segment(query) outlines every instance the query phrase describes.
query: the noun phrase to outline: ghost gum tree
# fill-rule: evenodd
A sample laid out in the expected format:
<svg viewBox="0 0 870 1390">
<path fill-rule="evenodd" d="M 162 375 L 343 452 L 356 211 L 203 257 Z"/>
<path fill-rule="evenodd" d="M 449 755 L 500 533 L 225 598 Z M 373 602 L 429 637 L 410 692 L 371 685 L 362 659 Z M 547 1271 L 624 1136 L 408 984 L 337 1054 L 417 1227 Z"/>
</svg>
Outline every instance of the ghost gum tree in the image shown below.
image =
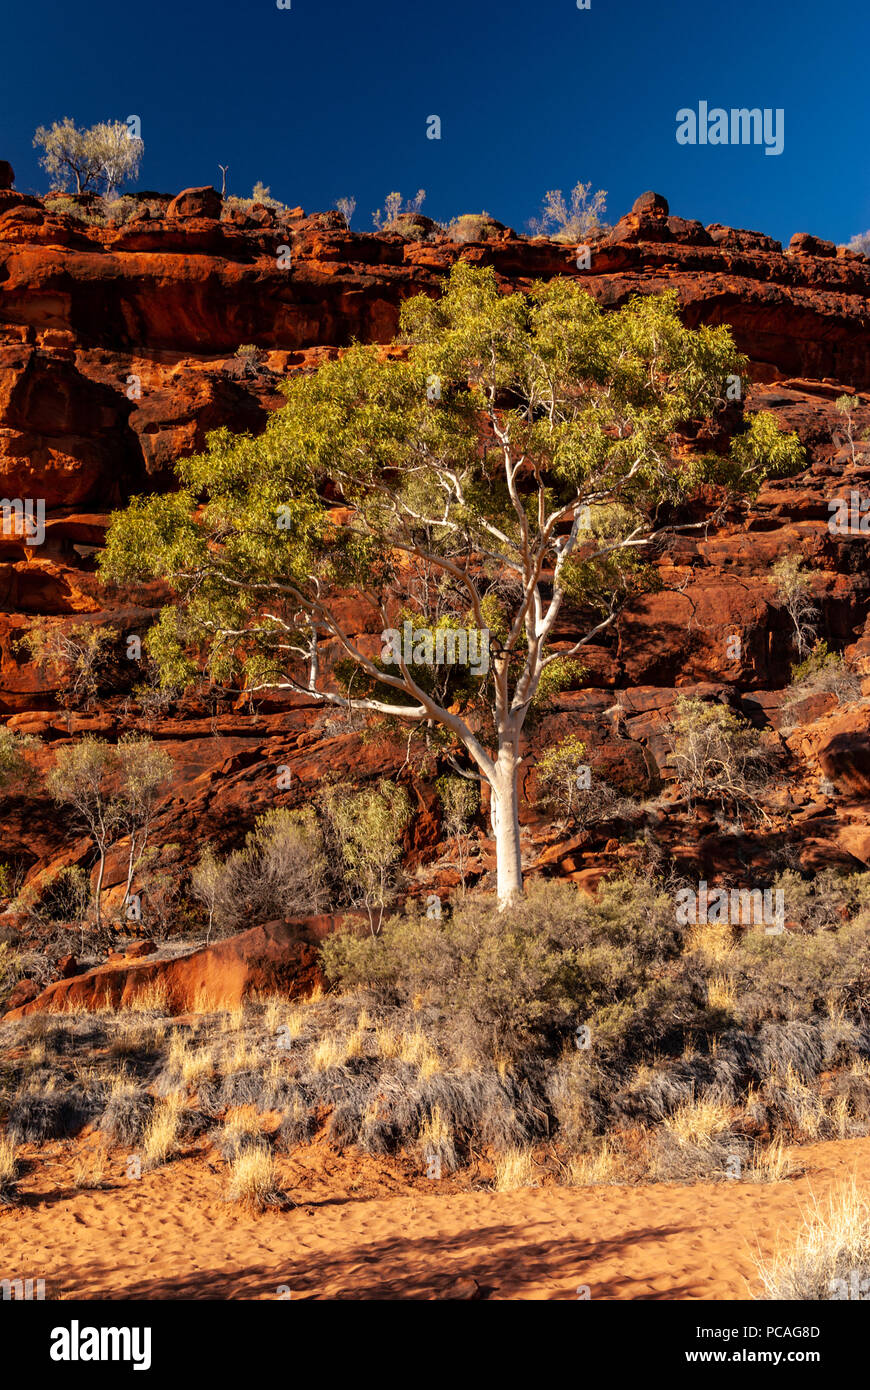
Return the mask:
<svg viewBox="0 0 870 1390">
<path fill-rule="evenodd" d="M 280 689 L 416 726 L 456 770 L 489 786 L 500 904 L 522 892 L 518 791 L 522 727 L 532 704 L 576 676 L 577 656 L 613 624 L 626 601 L 644 587 L 662 538 L 688 521 L 684 504 L 705 480 L 718 482 L 721 500 L 756 487 L 768 469 L 769 422 L 760 417 L 721 455 L 693 456 L 677 445 L 677 430 L 716 416 L 727 404 L 728 382 L 746 368 L 725 327 L 688 330 L 678 321 L 676 296 L 637 297 L 619 311 L 604 312 L 576 282 L 559 278 L 524 293 L 500 293 L 493 271 L 459 265 L 452 272 L 438 301 L 420 295 L 403 305 L 400 335 L 404 356 L 363 344 L 285 387 L 287 400 L 258 438 L 216 432 L 202 455 L 178 463 L 179 492 L 134 501 L 112 523 L 103 560 L 104 578 L 120 582 L 162 576 L 175 594 L 149 635 L 148 646 L 167 683 L 183 684 L 203 672 L 213 680 L 243 682 L 251 692 Z M 424 641 L 416 662 L 402 648 L 393 662 L 380 634 L 408 622 L 416 630 L 489 632 L 487 669 L 438 665 Z M 347 593 L 359 594 L 372 617 L 365 639 L 347 629 Z M 553 642 L 566 602 L 577 640 Z M 775 429 L 780 454 L 792 455 Z"/>
</svg>

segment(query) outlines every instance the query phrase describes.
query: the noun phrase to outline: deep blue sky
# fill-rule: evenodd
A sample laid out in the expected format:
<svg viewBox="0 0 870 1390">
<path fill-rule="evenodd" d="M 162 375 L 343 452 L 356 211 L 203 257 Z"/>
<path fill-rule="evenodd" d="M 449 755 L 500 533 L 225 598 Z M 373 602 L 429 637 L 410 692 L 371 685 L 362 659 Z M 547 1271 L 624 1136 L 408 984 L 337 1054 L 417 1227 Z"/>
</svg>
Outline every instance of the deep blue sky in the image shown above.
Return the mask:
<svg viewBox="0 0 870 1390">
<path fill-rule="evenodd" d="M 869 0 L 843 0 L 827 7 L 814 0 L 593 0 L 588 12 L 568 0 L 295 0 L 281 12 L 272 0 L 152 0 L 140 5 L 117 0 L 32 0 L 6 9 L 0 98 L 0 155 L 13 161 L 19 189 L 44 191 L 48 184 L 31 144 L 34 127 L 70 114 L 79 124 L 139 114 L 146 148 L 138 187 L 168 191 L 219 180 L 218 162 L 230 164 L 229 191 L 246 196 L 259 178 L 282 200 L 315 211 L 350 193 L 357 198 L 356 228 L 371 231 L 371 212 L 390 190 L 428 190 L 424 211 L 440 219 L 481 208 L 523 232 L 549 187 L 570 188 L 579 178 L 609 190 L 608 217 L 615 221 L 646 188 L 665 193 L 675 214 L 761 230 L 785 240 L 799 230 L 842 241 L 870 227 L 867 54 L 870 43 Z M 776 158 L 760 147 L 678 146 L 676 111 L 704 100 L 712 106 L 783 107 L 786 149 Z M 441 142 L 426 140 L 426 116 L 442 117 Z"/>
</svg>

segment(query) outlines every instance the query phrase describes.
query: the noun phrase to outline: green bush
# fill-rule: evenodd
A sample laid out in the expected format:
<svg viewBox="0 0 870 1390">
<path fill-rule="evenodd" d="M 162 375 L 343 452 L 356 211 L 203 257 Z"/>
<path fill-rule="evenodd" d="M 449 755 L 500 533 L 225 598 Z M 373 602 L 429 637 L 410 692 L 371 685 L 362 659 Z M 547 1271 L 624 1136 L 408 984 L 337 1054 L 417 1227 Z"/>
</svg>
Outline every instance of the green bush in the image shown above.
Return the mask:
<svg viewBox="0 0 870 1390">
<path fill-rule="evenodd" d="M 441 919 L 412 915 L 391 918 L 376 939 L 346 929 L 327 939 L 322 949 L 327 976 L 344 989 L 367 985 L 397 1004 L 422 996 L 454 1020 L 465 1036 L 491 1055 L 518 1055 L 531 1047 L 546 1048 L 600 1016 L 605 1020 L 610 1045 L 624 1043 L 621 1033 L 627 1023 L 612 1012 L 625 1000 L 641 996 L 641 1013 L 652 1007 L 643 994 L 661 963 L 677 955 L 679 936 L 671 897 L 651 891 L 641 880 L 622 879 L 602 884 L 596 900 L 561 882 L 532 883 L 522 903 L 499 914 L 490 898 L 470 899 Z"/>
</svg>

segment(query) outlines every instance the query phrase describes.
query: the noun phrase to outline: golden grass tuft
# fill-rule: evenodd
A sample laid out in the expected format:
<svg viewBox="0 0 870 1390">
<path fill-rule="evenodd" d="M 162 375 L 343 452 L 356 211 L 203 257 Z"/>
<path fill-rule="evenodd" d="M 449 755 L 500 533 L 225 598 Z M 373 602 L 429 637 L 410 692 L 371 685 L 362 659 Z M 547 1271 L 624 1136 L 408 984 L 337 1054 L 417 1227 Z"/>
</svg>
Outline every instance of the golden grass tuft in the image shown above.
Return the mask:
<svg viewBox="0 0 870 1390">
<path fill-rule="evenodd" d="M 144 1161 L 146 1167 L 152 1168 L 163 1165 L 174 1154 L 177 1144 L 180 1118 L 181 1098 L 177 1093 L 170 1093 L 154 1110 L 147 1126 L 144 1137 Z"/>
<path fill-rule="evenodd" d="M 796 1166 L 790 1151 L 785 1147 L 782 1137 L 778 1136 L 768 1147 L 757 1147 L 753 1155 L 752 1163 L 745 1173 L 747 1180 L 754 1182 L 782 1182 L 796 1172 Z"/>
<path fill-rule="evenodd" d="M 73 1169 L 73 1184 L 78 1189 L 95 1189 L 100 1188 L 105 1180 L 107 1164 L 105 1149 L 100 1147 L 90 1151 L 80 1151 L 76 1157 Z"/>
<path fill-rule="evenodd" d="M 503 1192 L 537 1186 L 537 1169 L 531 1148 L 525 1147 L 515 1147 L 507 1150 L 496 1158 L 494 1187 L 496 1191 Z"/>
<path fill-rule="evenodd" d="M 729 1130 L 731 1125 L 731 1108 L 723 1102 L 709 1098 L 693 1098 L 684 1102 L 665 1118 L 664 1126 L 681 1145 L 694 1145 L 701 1148 L 707 1148 L 717 1136 Z"/>
<path fill-rule="evenodd" d="M 9 1136 L 0 1134 L 0 1202 L 8 1203 L 13 1196 L 19 1169 L 17 1154 L 17 1146 Z"/>
<path fill-rule="evenodd" d="M 719 923 L 707 922 L 694 925 L 685 936 L 685 951 L 690 954 L 702 954 L 711 962 L 719 965 L 726 963 L 735 947 L 733 927 L 728 923 Z"/>
<path fill-rule="evenodd" d="M 274 1158 L 270 1150 L 264 1145 L 249 1148 L 240 1153 L 230 1165 L 228 1196 L 230 1200 L 255 1211 L 262 1211 L 267 1207 L 281 1202 L 283 1197 L 278 1185 Z"/>
<path fill-rule="evenodd" d="M 870 1203 L 853 1178 L 830 1193 L 824 1206 L 814 1197 L 812 1206 L 805 1212 L 803 1229 L 790 1247 L 780 1247 L 771 1258 L 757 1256 L 756 1265 L 763 1292 L 759 1296 L 765 1300 L 820 1301 L 864 1298 L 870 1271 Z"/>
<path fill-rule="evenodd" d="M 606 1139 L 598 1148 L 591 1152 L 573 1156 L 567 1163 L 567 1183 L 572 1186 L 589 1186 L 617 1182 L 623 1162 Z"/>
<path fill-rule="evenodd" d="M 735 981 L 730 977 L 724 974 L 720 974 L 709 979 L 707 983 L 707 1000 L 710 1010 L 720 1010 L 727 1013 L 731 1012 L 736 1002 L 737 996 L 737 989 Z"/>
<path fill-rule="evenodd" d="M 164 978 L 156 978 L 148 982 L 134 994 L 128 1003 L 122 1005 L 123 1011 L 133 1013 L 142 1013 L 151 1012 L 164 1013 L 169 1011 L 170 997 L 169 988 Z"/>
</svg>

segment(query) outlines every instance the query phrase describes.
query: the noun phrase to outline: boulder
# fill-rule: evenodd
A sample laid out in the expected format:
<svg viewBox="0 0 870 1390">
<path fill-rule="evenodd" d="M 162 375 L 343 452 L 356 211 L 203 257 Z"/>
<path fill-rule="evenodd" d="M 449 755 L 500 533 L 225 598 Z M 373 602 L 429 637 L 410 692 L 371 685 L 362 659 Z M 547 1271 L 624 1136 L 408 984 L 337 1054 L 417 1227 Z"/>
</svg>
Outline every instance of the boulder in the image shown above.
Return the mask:
<svg viewBox="0 0 870 1390">
<path fill-rule="evenodd" d="M 0 190 L 8 190 L 13 188 L 14 182 L 14 171 L 10 163 L 5 160 L 0 160 Z"/>
<path fill-rule="evenodd" d="M 17 1016 L 17 1011 L 24 1009 L 30 1003 L 40 995 L 40 987 L 34 979 L 27 978 L 19 981 L 14 987 L 7 1000 L 7 1010 Z"/>
<path fill-rule="evenodd" d="M 866 711 L 858 710 L 833 719 L 826 729 L 824 740 L 818 748 L 818 759 L 824 774 L 834 783 L 839 794 L 850 799 L 863 800 L 870 798 L 870 731 L 867 726 Z"/>
<path fill-rule="evenodd" d="M 667 200 L 664 196 L 652 191 L 646 191 L 635 200 L 631 210 L 632 214 L 650 213 L 659 217 L 667 218 L 669 214 L 669 205 Z"/>
<path fill-rule="evenodd" d="M 837 256 L 837 248 L 835 242 L 822 239 L 808 233 L 796 233 L 791 238 L 788 250 L 789 254 L 798 254 L 825 258 Z"/>
<path fill-rule="evenodd" d="M 185 189 L 170 202 L 166 211 L 166 219 L 174 221 L 201 218 L 217 219 L 221 217 L 222 199 L 220 193 L 210 186 Z"/>
<path fill-rule="evenodd" d="M 106 964 L 72 977 L 59 980 L 9 1010 L 6 1018 L 19 1018 L 31 1013 L 130 1007 L 138 997 L 164 998 L 167 1012 L 184 1014 L 235 1007 L 252 994 L 280 994 L 292 997 L 308 994 L 323 979 L 319 963 L 319 943 L 342 923 L 342 917 L 322 915 L 267 923 L 199 949 L 175 957 L 138 959 L 115 951 Z"/>
</svg>

